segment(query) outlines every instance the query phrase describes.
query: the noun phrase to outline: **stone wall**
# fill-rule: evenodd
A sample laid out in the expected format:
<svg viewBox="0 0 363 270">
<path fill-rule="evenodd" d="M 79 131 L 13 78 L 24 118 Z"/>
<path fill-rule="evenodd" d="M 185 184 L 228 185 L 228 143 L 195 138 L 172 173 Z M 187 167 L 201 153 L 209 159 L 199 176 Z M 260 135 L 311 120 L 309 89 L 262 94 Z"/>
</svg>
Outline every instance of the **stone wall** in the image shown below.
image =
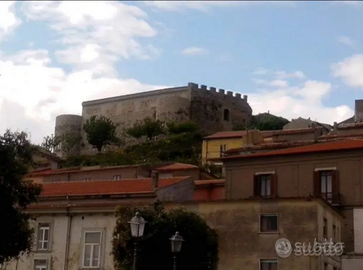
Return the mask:
<svg viewBox="0 0 363 270">
<path fill-rule="evenodd" d="M 189 87 L 191 88 L 191 119 L 199 124 L 202 129 L 209 133 L 214 133 L 220 131 L 229 131 L 239 126 L 245 125 L 250 121 L 252 114 L 252 110 L 247 101 L 247 96 L 244 94 L 243 99 L 239 93 L 232 94 L 234 93 L 230 91 L 225 92 L 225 89 L 217 89 L 213 87 L 207 88 L 207 86 L 201 84 L 200 89 L 197 84 L 189 83 Z M 225 111 L 228 111 L 228 121 L 225 117 Z"/>
<path fill-rule="evenodd" d="M 82 116 L 70 114 L 63 114 L 65 115 L 60 115 L 56 117 L 55 130 L 55 134 L 53 134 L 57 137 L 58 136 L 62 137 L 64 135 L 68 136 L 77 137 L 81 136 L 82 132 L 82 123 L 83 119 Z M 56 148 L 55 153 L 59 156 L 61 157 L 66 154 L 62 152 L 61 147 L 62 146 L 60 146 Z M 80 150 L 80 145 L 75 145 L 75 146 L 70 154 L 78 154 Z"/>
<path fill-rule="evenodd" d="M 177 87 L 151 91 L 90 101 L 82 102 L 82 124 L 93 115 L 109 117 L 117 126 L 117 132 L 122 133 L 126 129 L 132 126 L 135 122 L 140 121 L 148 117 L 166 122 L 176 121 L 191 120 L 195 121 L 204 130 L 208 133 L 213 133 L 219 131 L 227 131 L 239 126 L 246 124 L 250 121 L 252 110 L 247 101 L 247 96 L 240 97 L 242 95 L 221 89 L 217 90 L 213 87 L 208 88 L 202 84 L 199 89 L 198 84 L 190 83 L 187 86 Z M 86 135 L 82 133 L 84 148 L 85 152 L 90 152 L 92 148 L 87 143 Z"/>
</svg>

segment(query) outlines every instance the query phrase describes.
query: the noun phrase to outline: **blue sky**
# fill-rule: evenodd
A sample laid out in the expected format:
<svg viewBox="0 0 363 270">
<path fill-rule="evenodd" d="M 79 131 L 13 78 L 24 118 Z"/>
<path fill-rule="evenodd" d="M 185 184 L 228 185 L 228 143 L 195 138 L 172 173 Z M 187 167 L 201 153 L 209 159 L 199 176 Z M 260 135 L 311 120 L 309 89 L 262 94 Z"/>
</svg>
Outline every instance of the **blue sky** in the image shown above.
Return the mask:
<svg viewBox="0 0 363 270">
<path fill-rule="evenodd" d="M 288 118 L 307 117 L 329 123 L 350 117 L 354 109 L 354 100 L 361 98 L 363 87 L 363 33 L 360 28 L 363 23 L 363 2 L 206 2 L 141 2 L 67 2 L 0 2 L 0 129 L 9 128 L 30 131 L 33 142 L 40 142 L 42 137 L 53 132 L 55 115 L 66 113 L 81 113 L 81 101 L 156 89 L 162 87 L 185 85 L 190 82 L 226 89 L 246 94 L 255 114 L 267 111 Z"/>
</svg>

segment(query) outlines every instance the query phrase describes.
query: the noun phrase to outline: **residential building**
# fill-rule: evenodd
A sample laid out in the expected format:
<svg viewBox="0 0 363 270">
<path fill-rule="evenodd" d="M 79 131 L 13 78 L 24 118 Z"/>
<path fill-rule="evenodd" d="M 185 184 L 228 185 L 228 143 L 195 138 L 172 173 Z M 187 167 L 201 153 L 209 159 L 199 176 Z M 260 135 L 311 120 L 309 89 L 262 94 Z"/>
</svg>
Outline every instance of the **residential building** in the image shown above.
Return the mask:
<svg viewBox="0 0 363 270">
<path fill-rule="evenodd" d="M 223 179 L 215 179 L 213 180 L 200 180 L 194 181 L 195 185 L 195 189 L 193 197 L 193 201 L 223 201 L 225 198 L 225 180 Z"/>
<path fill-rule="evenodd" d="M 258 130 L 247 130 L 243 131 L 218 132 L 204 138 L 202 146 L 202 164 L 211 163 L 222 166 L 221 157 L 223 157 L 225 152 L 230 149 L 242 147 L 245 145 L 250 145 L 258 143 L 263 141 L 263 138 Z"/>
<path fill-rule="evenodd" d="M 363 196 L 361 190 L 363 186 L 363 174 L 361 168 L 363 160 L 363 140 L 352 139 L 350 140 L 340 140 L 297 147 L 244 155 L 227 157 L 223 159 L 226 172 L 226 199 L 241 199 L 253 197 L 280 198 L 303 197 L 322 197 L 333 206 L 339 208 L 345 217 L 342 227 L 342 242 L 344 242 L 346 252 L 354 251 L 353 216 L 353 209 L 363 204 Z"/>
<path fill-rule="evenodd" d="M 308 128 L 291 129 L 277 130 L 261 131 L 261 133 L 264 139 L 264 142 L 272 143 L 273 142 L 281 142 L 304 141 L 314 141 L 318 140 L 319 137 L 328 133 L 327 129 L 321 126 L 316 126 L 314 123 Z"/>
<path fill-rule="evenodd" d="M 39 183 L 45 183 L 59 181 L 104 180 L 117 180 L 135 178 L 146 178 L 150 177 L 153 170 L 160 172 L 160 178 L 169 178 L 175 176 L 191 176 L 193 180 L 213 179 L 216 177 L 195 165 L 179 163 L 164 163 L 160 164 L 149 165 L 145 164 L 116 166 L 95 166 L 79 167 L 65 168 L 54 170 L 49 169 L 40 171 L 33 172 L 26 176 L 24 180 L 30 180 Z"/>
<path fill-rule="evenodd" d="M 338 124 L 338 125 L 343 124 L 348 124 L 359 123 L 363 121 L 363 100 L 361 99 L 359 100 L 355 100 L 355 112 L 353 116 L 339 123 Z"/>
<path fill-rule="evenodd" d="M 283 130 L 296 129 L 301 129 L 310 128 L 315 125 L 317 127 L 321 127 L 324 129 L 324 133 L 329 133 L 333 127 L 331 125 L 314 121 L 309 118 L 307 119 L 300 117 L 296 119 L 293 119 L 287 124 L 283 127 Z"/>
<path fill-rule="evenodd" d="M 179 177 L 159 179 L 155 171 L 152 178 L 146 179 L 132 179 L 120 181 L 115 180 L 62 182 L 43 184 L 44 189 L 38 204 L 29 206 L 27 211 L 33 216 L 31 224 L 35 231 L 34 245 L 29 256 L 25 255 L 5 264 L 5 270 L 38 270 L 65 269 L 69 270 L 92 269 L 113 270 L 113 259 L 110 253 L 112 249 L 111 243 L 113 231 L 116 224 L 116 219 L 114 215 L 116 205 L 134 203 L 149 204 L 156 200 L 169 201 L 192 201 L 194 190 L 194 182 L 188 177 Z"/>
<path fill-rule="evenodd" d="M 33 249 L 29 256 L 23 256 L 5 264 L 5 270 L 62 269 L 72 270 L 89 269 L 114 270 L 111 243 L 116 222 L 114 212 L 116 205 L 129 204 L 149 204 L 159 199 L 164 201 L 167 209 L 183 206 L 188 210 L 200 214 L 212 228 L 216 229 L 219 235 L 219 270 L 253 270 L 257 269 L 282 270 L 322 270 L 324 262 L 340 268 L 339 260 L 335 261 L 330 258 L 320 257 L 291 256 L 283 260 L 276 255 L 275 243 L 278 238 L 287 238 L 293 244 L 299 241 L 306 243 L 311 242 L 316 238 L 321 240 L 325 232 L 339 241 L 340 237 L 340 215 L 325 201 L 319 198 L 284 198 L 272 200 L 268 203 L 256 198 L 232 201 L 225 201 L 222 195 L 223 180 L 215 180 L 193 181 L 187 177 L 159 179 L 156 173 L 154 178 L 117 181 L 113 180 L 103 181 L 89 181 L 46 183 L 39 204 L 30 206 L 27 211 L 33 216 L 32 225 L 36 230 Z M 334 234 L 333 227 L 338 228 Z M 184 228 L 180 228 L 181 236 Z"/>
<path fill-rule="evenodd" d="M 354 243 L 354 251 L 346 254 L 342 257 L 342 270 L 359 270 L 363 269 L 363 232 L 362 228 L 363 218 L 363 208 L 361 207 L 356 207 L 353 211 Z"/>
<path fill-rule="evenodd" d="M 292 254 L 287 258 L 281 258 L 276 254 L 275 244 L 278 239 L 284 238 L 289 240 L 294 249 L 297 242 L 314 244 L 314 239 L 323 243 L 325 237 L 331 237 L 336 241 L 340 241 L 341 215 L 322 199 L 296 198 L 278 198 L 267 201 L 255 198 L 240 200 L 201 202 L 186 202 L 181 204 L 188 210 L 196 212 L 202 216 L 212 228 L 217 230 L 219 237 L 219 261 L 218 270 L 266 270 L 325 270 L 324 264 L 330 265 L 327 270 L 340 269 L 340 258 L 334 258 L 323 256 L 296 256 Z M 337 228 L 335 235 L 333 228 Z M 170 207 L 175 207 L 171 202 Z"/>
</svg>

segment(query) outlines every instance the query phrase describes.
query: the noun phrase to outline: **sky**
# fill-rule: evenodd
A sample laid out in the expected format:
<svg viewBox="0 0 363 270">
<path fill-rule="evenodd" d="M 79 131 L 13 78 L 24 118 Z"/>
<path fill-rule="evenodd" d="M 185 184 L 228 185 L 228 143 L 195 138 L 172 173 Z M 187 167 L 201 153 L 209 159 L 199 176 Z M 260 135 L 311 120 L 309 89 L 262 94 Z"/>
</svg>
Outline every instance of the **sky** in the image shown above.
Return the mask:
<svg viewBox="0 0 363 270">
<path fill-rule="evenodd" d="M 225 1 L 221 2 L 195 1 L 172 1 L 78 2 L 74 1 L 58 2 L 12 2 L 0 1 L 0 133 L 9 128 L 14 131 L 27 131 L 33 143 L 40 143 L 45 136 L 54 133 L 55 116 L 66 113 L 81 114 L 83 101 L 151 90 L 160 88 L 186 85 L 190 82 L 228 90 L 247 95 L 254 114 L 267 112 L 290 119 L 302 117 L 330 124 L 341 121 L 352 116 L 354 111 L 354 100 L 363 98 L 363 2 L 345 1 L 298 2 L 288 1 Z"/>
</svg>

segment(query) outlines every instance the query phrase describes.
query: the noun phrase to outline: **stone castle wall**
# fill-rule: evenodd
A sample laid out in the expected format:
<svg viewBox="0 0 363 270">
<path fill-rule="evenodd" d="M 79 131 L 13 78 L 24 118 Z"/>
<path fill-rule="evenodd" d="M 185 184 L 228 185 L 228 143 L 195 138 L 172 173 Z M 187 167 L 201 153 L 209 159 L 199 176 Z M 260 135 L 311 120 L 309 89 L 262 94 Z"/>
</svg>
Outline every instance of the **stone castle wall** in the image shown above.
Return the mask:
<svg viewBox="0 0 363 270">
<path fill-rule="evenodd" d="M 200 127 L 208 133 L 231 130 L 236 127 L 248 123 L 252 114 L 252 110 L 247 101 L 247 97 L 237 93 L 233 95 L 230 91 L 226 92 L 222 89 L 217 90 L 213 87 L 208 88 L 202 84 L 199 88 L 197 84 L 189 83 L 187 86 L 177 87 L 109 98 L 83 102 L 82 119 L 82 124 L 93 115 L 102 115 L 111 119 L 117 126 L 117 130 L 120 134 L 125 129 L 130 127 L 136 122 L 148 117 L 166 122 L 173 121 L 192 120 L 199 124 Z M 228 110 L 228 120 L 225 120 L 225 114 Z M 86 137 L 83 133 L 83 141 L 86 145 Z"/>
</svg>

